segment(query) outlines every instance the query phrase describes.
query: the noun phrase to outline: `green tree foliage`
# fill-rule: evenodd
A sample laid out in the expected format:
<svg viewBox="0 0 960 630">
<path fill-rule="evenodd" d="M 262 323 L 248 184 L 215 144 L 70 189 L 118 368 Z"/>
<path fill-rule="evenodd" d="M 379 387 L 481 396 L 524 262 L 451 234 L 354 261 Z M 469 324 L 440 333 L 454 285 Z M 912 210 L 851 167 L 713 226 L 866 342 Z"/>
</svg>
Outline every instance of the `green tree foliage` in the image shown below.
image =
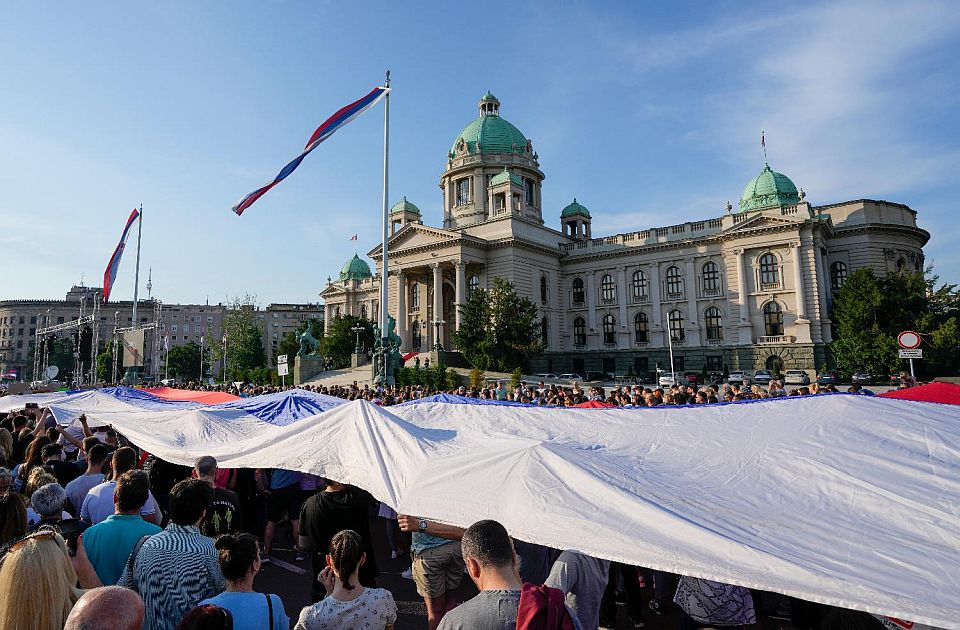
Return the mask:
<svg viewBox="0 0 960 630">
<path fill-rule="evenodd" d="M 336 368 L 341 369 L 349 366 L 351 362 L 351 356 L 356 346 L 357 333 L 352 330 L 356 325 L 364 328 L 360 335 L 360 341 L 365 349 L 370 349 L 374 346 L 373 327 L 374 322 L 351 315 L 346 315 L 336 319 L 331 323 L 330 330 L 321 338 L 320 354 L 331 358 Z"/>
<path fill-rule="evenodd" d="M 193 341 L 184 345 L 171 347 L 167 354 L 166 359 L 167 365 L 166 369 L 169 375 L 180 380 L 197 380 L 200 376 L 200 359 L 201 355 L 200 346 Z"/>
<path fill-rule="evenodd" d="M 485 381 L 485 375 L 483 371 L 477 368 L 473 368 L 470 372 L 469 377 L 469 385 L 470 389 L 478 391 L 484 387 Z"/>
<path fill-rule="evenodd" d="M 246 380 L 244 376 L 256 369 L 267 367 L 266 353 L 263 346 L 263 325 L 256 312 L 257 306 L 255 297 L 247 294 L 245 297 L 236 299 L 230 307 L 224 321 L 224 331 L 226 338 L 227 380 Z M 204 362 L 215 363 L 222 361 L 224 353 L 223 339 L 210 338 L 208 340 L 210 354 Z"/>
<path fill-rule="evenodd" d="M 316 319 L 311 319 L 301 323 L 296 332 L 292 331 L 288 332 L 279 343 L 274 357 L 284 354 L 288 356 L 288 362 L 292 364 L 296 355 L 299 351 L 299 342 L 297 338 L 299 334 L 303 333 L 309 325 L 312 336 L 318 340 L 322 339 L 324 332 L 324 321 Z"/>
<path fill-rule="evenodd" d="M 537 308 L 529 299 L 518 296 L 510 282 L 501 278 L 496 278 L 490 291 L 479 289 L 474 290 L 465 304 L 461 308 L 461 328 L 454 333 L 454 341 L 471 366 L 481 370 L 510 371 L 516 368 L 525 368 L 533 356 L 542 351 L 543 347 L 540 335 L 540 323 L 537 316 Z"/>
<path fill-rule="evenodd" d="M 53 340 L 50 344 L 48 365 L 52 366 L 55 365 L 59 368 L 58 379 L 63 380 L 66 375 L 72 374 L 74 367 L 74 344 L 72 338 L 68 336 Z"/>
<path fill-rule="evenodd" d="M 108 383 L 115 383 L 120 381 L 124 375 L 125 371 L 123 364 L 123 356 L 122 349 L 119 355 L 117 365 L 117 373 L 110 379 L 110 373 L 113 366 L 113 343 L 106 343 L 102 352 L 97 355 L 97 377 L 98 381 Z"/>
<path fill-rule="evenodd" d="M 904 271 L 890 274 L 884 278 L 877 278 L 871 269 L 865 268 L 853 272 L 835 294 L 831 316 L 837 333 L 831 348 L 838 370 L 846 376 L 857 370 L 865 370 L 876 376 L 904 369 L 906 363 L 898 358 L 896 335 L 905 330 L 915 330 L 923 336 L 924 359 L 916 364 L 919 373 L 931 376 L 956 374 L 960 360 L 960 325 L 960 306 L 955 285 L 945 285 L 935 289 L 938 278 L 930 274 Z"/>
</svg>

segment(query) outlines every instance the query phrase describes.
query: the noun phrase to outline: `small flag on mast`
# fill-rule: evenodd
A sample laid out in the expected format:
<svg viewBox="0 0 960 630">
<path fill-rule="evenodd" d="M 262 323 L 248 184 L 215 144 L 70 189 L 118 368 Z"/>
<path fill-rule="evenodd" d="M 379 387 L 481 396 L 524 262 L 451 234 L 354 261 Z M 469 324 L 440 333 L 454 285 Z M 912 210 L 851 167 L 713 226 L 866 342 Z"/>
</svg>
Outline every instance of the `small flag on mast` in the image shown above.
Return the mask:
<svg viewBox="0 0 960 630">
<path fill-rule="evenodd" d="M 139 219 L 140 215 L 139 209 L 135 208 L 129 216 L 120 238 L 120 240 L 111 257 L 105 270 L 103 280 L 103 303 L 107 303 L 119 268 L 120 262 L 131 228 L 135 221 Z"/>
<path fill-rule="evenodd" d="M 339 110 L 316 129 L 308 141 L 303 151 L 293 160 L 287 164 L 271 182 L 244 196 L 231 209 L 239 216 L 258 199 L 292 173 L 312 150 L 338 130 L 378 102 L 389 92 L 390 88 L 378 86 L 363 97 Z"/>
<path fill-rule="evenodd" d="M 357 234 L 353 234 L 350 239 L 351 241 L 355 241 L 358 240 L 358 236 Z"/>
</svg>

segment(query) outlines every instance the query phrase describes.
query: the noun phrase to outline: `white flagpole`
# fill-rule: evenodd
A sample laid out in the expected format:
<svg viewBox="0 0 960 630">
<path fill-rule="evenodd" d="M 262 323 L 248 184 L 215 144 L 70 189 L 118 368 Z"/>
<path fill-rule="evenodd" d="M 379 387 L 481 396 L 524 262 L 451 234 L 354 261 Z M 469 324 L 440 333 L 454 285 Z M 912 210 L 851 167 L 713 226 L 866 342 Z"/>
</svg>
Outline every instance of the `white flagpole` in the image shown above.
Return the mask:
<svg viewBox="0 0 960 630">
<path fill-rule="evenodd" d="M 141 203 L 138 219 L 138 228 L 137 253 L 135 271 L 135 283 L 132 316 L 133 327 L 136 328 L 138 324 L 137 315 L 138 289 L 140 261 L 140 254 L 142 227 L 142 219 L 143 209 Z"/>
<path fill-rule="evenodd" d="M 380 364 L 381 386 L 386 387 L 387 368 L 386 361 L 389 341 L 387 324 L 388 320 L 388 251 L 387 244 L 389 228 L 388 189 L 389 143 L 389 126 L 390 70 L 386 72 L 385 86 L 388 90 L 384 99 L 384 137 L 383 182 L 382 253 L 381 293 L 380 304 L 381 356 Z"/>
</svg>

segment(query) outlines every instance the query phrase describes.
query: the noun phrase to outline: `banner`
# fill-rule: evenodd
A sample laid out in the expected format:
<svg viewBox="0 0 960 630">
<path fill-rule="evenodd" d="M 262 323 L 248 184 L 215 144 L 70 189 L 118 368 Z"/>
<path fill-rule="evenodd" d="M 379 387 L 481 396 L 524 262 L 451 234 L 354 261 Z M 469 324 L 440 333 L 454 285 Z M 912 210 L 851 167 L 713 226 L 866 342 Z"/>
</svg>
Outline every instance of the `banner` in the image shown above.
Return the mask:
<svg viewBox="0 0 960 630">
<path fill-rule="evenodd" d="M 140 330 L 129 331 L 122 333 L 123 355 L 123 365 L 126 367 L 144 367 L 144 330 Z"/>
</svg>

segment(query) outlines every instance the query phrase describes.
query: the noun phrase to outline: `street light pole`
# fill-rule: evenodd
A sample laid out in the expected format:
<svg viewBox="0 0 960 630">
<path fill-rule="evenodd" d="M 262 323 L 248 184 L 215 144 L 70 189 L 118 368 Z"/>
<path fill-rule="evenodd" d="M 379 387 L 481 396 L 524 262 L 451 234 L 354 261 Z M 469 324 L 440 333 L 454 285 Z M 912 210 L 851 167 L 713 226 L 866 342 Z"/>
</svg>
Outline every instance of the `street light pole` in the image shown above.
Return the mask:
<svg viewBox="0 0 960 630">
<path fill-rule="evenodd" d="M 362 349 L 360 339 L 360 333 L 366 329 L 362 326 L 358 325 L 351 328 L 352 331 L 355 332 L 356 338 L 354 353 L 358 355 L 362 352 Z"/>
<path fill-rule="evenodd" d="M 438 319 L 432 322 L 435 327 L 435 340 L 434 351 L 439 352 L 443 350 L 440 338 L 440 327 L 444 325 L 445 321 Z"/>
</svg>

